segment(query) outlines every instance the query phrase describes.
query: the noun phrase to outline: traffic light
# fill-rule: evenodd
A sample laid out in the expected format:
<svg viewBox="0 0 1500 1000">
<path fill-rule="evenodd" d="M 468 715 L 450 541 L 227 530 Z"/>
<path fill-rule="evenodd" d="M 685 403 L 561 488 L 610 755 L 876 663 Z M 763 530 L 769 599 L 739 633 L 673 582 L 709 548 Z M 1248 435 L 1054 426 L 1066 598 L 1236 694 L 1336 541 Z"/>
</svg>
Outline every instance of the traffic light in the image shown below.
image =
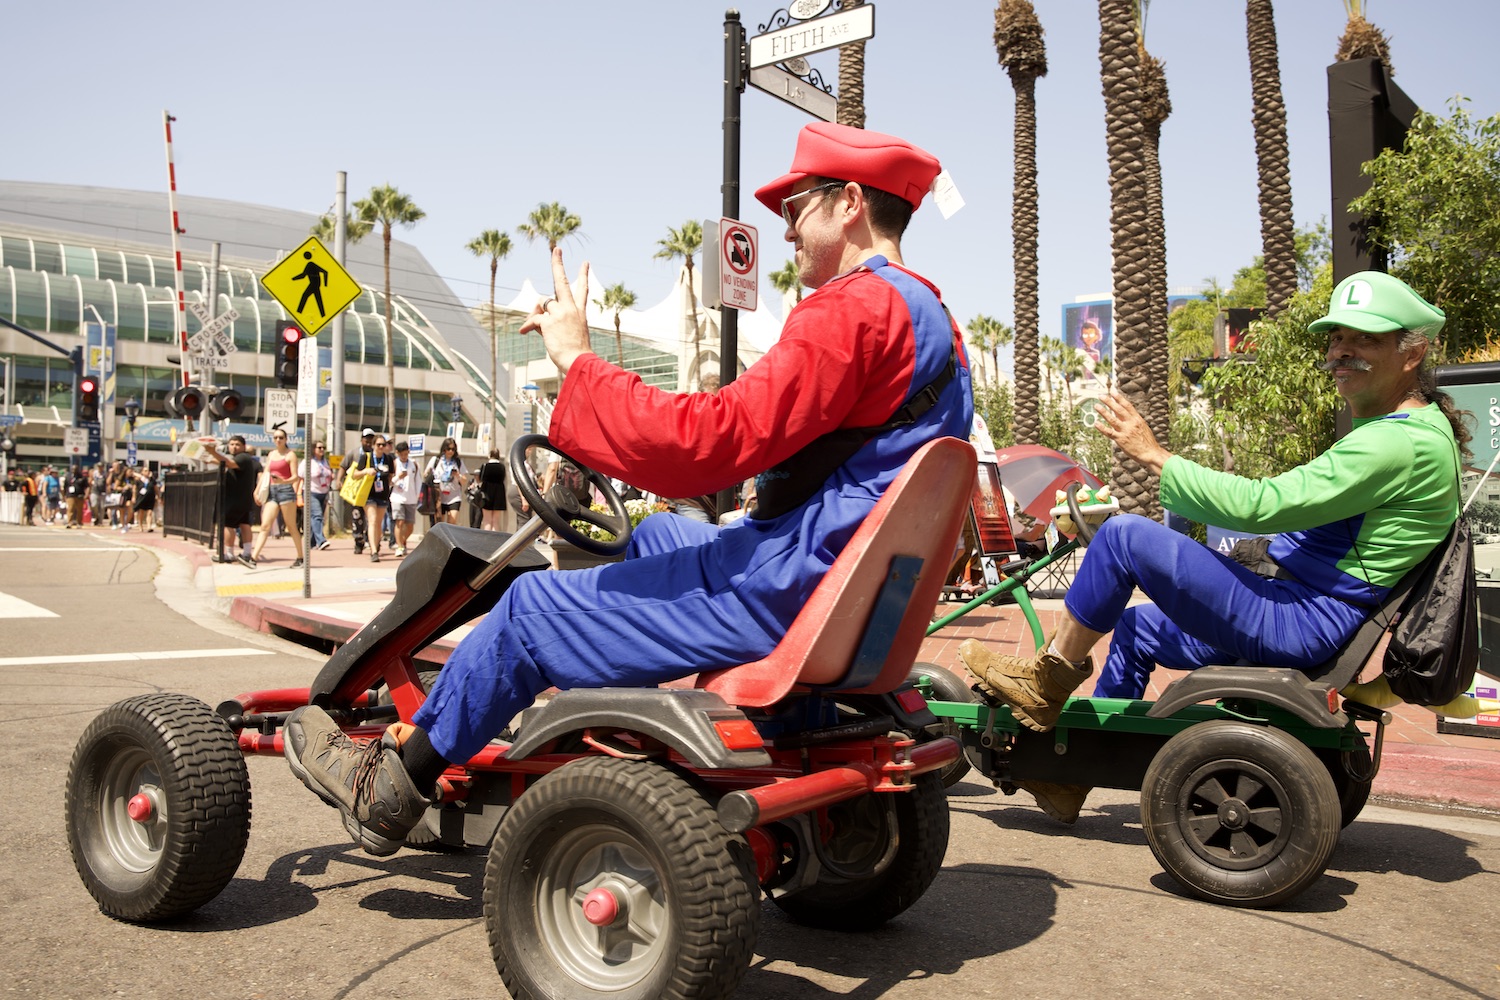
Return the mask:
<svg viewBox="0 0 1500 1000">
<path fill-rule="evenodd" d="M 179 387 L 167 395 L 164 404 L 169 414 L 191 420 L 196 420 L 200 418 L 207 404 L 206 394 L 201 387 L 193 385 Z"/>
<path fill-rule="evenodd" d="M 244 414 L 245 404 L 242 395 L 236 390 L 226 388 L 219 390 L 209 398 L 208 405 L 209 414 L 216 419 L 225 420 L 234 420 L 239 418 Z"/>
<path fill-rule="evenodd" d="M 99 421 L 99 380 L 93 376 L 84 376 L 78 379 L 78 399 L 75 424 L 80 425 Z"/>
<path fill-rule="evenodd" d="M 278 385 L 283 388 L 295 388 L 298 382 L 300 362 L 300 345 L 305 336 L 301 328 L 295 323 L 288 321 L 278 321 L 276 328 L 277 349 L 276 372 Z"/>
</svg>

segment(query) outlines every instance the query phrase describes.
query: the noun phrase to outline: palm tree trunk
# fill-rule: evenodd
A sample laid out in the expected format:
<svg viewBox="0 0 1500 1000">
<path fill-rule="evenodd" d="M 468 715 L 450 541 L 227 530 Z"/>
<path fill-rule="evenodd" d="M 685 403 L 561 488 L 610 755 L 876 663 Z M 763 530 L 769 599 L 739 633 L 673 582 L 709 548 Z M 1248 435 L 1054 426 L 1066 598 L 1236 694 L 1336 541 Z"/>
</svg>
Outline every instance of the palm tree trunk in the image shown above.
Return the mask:
<svg viewBox="0 0 1500 1000">
<path fill-rule="evenodd" d="M 836 111 L 836 123 L 843 125 L 864 129 L 866 117 L 864 99 L 864 65 L 865 43 L 861 41 L 842 46 L 839 50 L 839 75 Z M 845 0 L 841 9 L 846 10 L 861 4 L 865 0 Z"/>
<path fill-rule="evenodd" d="M 1267 291 L 1267 317 L 1274 318 L 1296 290 L 1296 257 L 1285 105 L 1280 87 L 1278 46 L 1271 0 L 1248 0 L 1246 8 L 1247 30 L 1252 89 L 1254 130 L 1258 169 L 1262 243 Z"/>
<path fill-rule="evenodd" d="M 1140 410 L 1149 413 L 1153 390 L 1149 335 L 1150 315 L 1150 246 L 1142 150 L 1145 143 L 1144 127 L 1139 111 L 1139 59 L 1133 0 L 1099 0 L 1101 79 L 1104 95 L 1111 196 L 1111 245 L 1112 253 L 1116 368 L 1119 387 Z M 1117 448 L 1112 478 L 1123 509 L 1154 517 L 1159 512 L 1152 475 Z"/>
<path fill-rule="evenodd" d="M 497 447 L 499 442 L 497 409 L 498 339 L 495 305 L 495 290 L 498 265 L 498 257 L 491 257 L 490 273 L 489 301 L 492 357 L 490 391 L 490 429 L 491 448 Z"/>
<path fill-rule="evenodd" d="M 386 412 L 383 425 L 391 435 L 397 433 L 395 422 L 395 376 L 394 351 L 393 313 L 390 271 L 390 251 L 392 236 L 391 226 L 387 223 L 383 230 L 383 252 L 385 301 L 384 306 L 385 330 L 385 362 L 387 381 L 385 396 Z"/>
<path fill-rule="evenodd" d="M 1013 207 L 1012 221 L 1015 300 L 1015 440 L 1019 443 L 1038 443 L 1040 431 L 1039 394 L 1039 343 L 1038 240 L 1039 224 L 1036 149 L 1035 76 L 1014 82 L 1015 95 Z"/>
<path fill-rule="evenodd" d="M 625 365 L 623 354 L 623 342 L 621 330 L 619 309 L 615 313 L 614 319 L 617 347 L 617 358 L 619 366 L 623 369 Z"/>
<path fill-rule="evenodd" d="M 1141 111 L 1146 139 L 1144 146 L 1146 208 L 1151 248 L 1150 256 L 1149 295 L 1150 312 L 1147 353 L 1152 365 L 1152 391 L 1147 419 L 1150 428 L 1159 441 L 1169 441 L 1172 411 L 1170 392 L 1170 356 L 1167 332 L 1167 250 L 1160 155 L 1160 137 L 1163 124 L 1172 111 L 1163 64 L 1142 48 L 1140 54 Z"/>
<path fill-rule="evenodd" d="M 694 270 L 692 258 L 689 254 L 685 259 L 686 281 L 686 305 L 693 328 L 693 356 L 688 367 L 688 372 L 695 371 L 701 351 L 701 327 L 698 320 L 697 298 L 693 284 Z M 686 384 L 684 380 L 684 389 Z"/>
</svg>

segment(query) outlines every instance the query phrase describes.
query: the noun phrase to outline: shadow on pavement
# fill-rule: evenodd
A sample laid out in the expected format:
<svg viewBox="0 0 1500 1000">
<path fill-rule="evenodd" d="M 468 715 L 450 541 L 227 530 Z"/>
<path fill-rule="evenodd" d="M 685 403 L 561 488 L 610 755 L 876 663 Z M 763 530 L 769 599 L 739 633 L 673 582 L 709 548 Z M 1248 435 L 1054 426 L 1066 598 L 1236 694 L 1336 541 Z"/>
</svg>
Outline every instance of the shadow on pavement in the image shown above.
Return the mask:
<svg viewBox="0 0 1500 1000">
<path fill-rule="evenodd" d="M 735 997 L 780 1000 L 789 997 L 834 997 L 869 1000 L 882 996 L 899 983 L 953 975 L 969 960 L 1010 952 L 1041 936 L 1052 925 L 1059 889 L 1068 886 L 1049 873 L 1033 868 L 973 863 L 944 867 L 928 892 L 904 914 L 877 930 L 855 934 L 814 929 L 795 924 L 770 903 L 765 903 L 756 958 Z M 850 987 L 831 990 L 798 974 L 800 968 L 857 982 Z"/>
<path fill-rule="evenodd" d="M 236 877 L 215 899 L 192 914 L 161 926 L 184 932 L 213 933 L 267 926 L 306 914 L 317 907 L 320 893 L 362 885 L 370 890 L 358 904 L 364 909 L 382 912 L 398 919 L 437 919 L 470 921 L 482 917 L 482 882 L 485 859 L 484 853 L 427 853 L 408 849 L 390 858 L 373 858 L 349 843 L 319 847 L 284 855 L 272 861 L 263 879 Z M 328 875 L 331 862 L 364 871 L 331 883 L 309 884 L 308 879 Z M 427 890 L 409 886 L 410 879 L 446 888 Z M 377 888 L 378 882 L 400 878 L 409 884 Z"/>
</svg>

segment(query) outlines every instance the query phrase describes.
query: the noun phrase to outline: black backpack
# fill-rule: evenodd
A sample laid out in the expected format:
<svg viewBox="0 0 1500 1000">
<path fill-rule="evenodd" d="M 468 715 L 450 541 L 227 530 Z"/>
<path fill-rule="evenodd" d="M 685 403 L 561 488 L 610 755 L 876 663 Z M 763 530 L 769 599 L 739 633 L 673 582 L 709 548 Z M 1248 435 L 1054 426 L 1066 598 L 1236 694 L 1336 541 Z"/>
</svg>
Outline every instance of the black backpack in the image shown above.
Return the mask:
<svg viewBox="0 0 1500 1000">
<path fill-rule="evenodd" d="M 1417 570 L 1417 580 L 1392 621 L 1391 638 L 1384 657 L 1383 670 L 1393 692 L 1407 703 L 1429 706 L 1444 705 L 1468 690 L 1473 682 L 1478 662 L 1478 618 L 1472 539 L 1466 518 L 1460 516 L 1443 541 Z"/>
</svg>

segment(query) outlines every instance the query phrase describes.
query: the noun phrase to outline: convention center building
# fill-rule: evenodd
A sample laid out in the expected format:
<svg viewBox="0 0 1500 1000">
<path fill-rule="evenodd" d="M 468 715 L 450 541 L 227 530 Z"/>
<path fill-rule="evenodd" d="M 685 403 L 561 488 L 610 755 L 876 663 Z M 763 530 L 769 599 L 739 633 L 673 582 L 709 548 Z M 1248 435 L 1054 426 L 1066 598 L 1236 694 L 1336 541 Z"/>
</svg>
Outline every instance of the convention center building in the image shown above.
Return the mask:
<svg viewBox="0 0 1500 1000">
<path fill-rule="evenodd" d="M 176 332 L 178 306 L 167 194 L 0 180 L 0 316 L 31 335 L 0 324 L 0 431 L 15 444 L 10 460 L 31 467 L 124 458 L 126 447 L 142 461 L 171 462 L 188 427 L 168 413 L 165 399 L 182 381 Z M 541 416 L 523 423 L 545 429 L 545 414 L 536 414 L 560 384 L 536 337 L 515 334 L 538 295 L 529 281 L 491 317 L 487 307 L 467 308 L 414 247 L 395 239 L 390 246 L 396 393 L 394 412 L 387 415 L 382 244 L 376 232 L 347 249 L 345 266 L 364 291 L 345 312 L 343 441 L 334 433 L 336 452 L 355 446 L 360 428 L 373 427 L 400 438 L 443 437 L 451 428 L 462 431 L 464 454 L 479 455 L 487 448 L 490 399 L 497 400 L 496 420 L 507 439 L 521 432 L 516 415 Z M 319 219 L 315 214 L 207 198 L 177 196 L 188 337 L 202 327 L 194 305 L 211 315 L 238 314 L 223 332 L 235 347 L 211 374 L 216 385 L 237 390 L 246 406 L 235 421 L 213 421 L 214 433 L 241 433 L 258 450 L 271 445 L 264 427 L 265 392 L 276 387 L 277 323 L 289 315 L 262 287 L 260 277 L 306 240 Z M 617 339 L 614 316 L 589 308 L 595 351 L 613 362 L 620 358 L 648 383 L 677 392 L 697 388 L 700 373 L 718 369 L 718 314 L 688 296 L 685 272 L 665 301 L 651 309 L 622 311 Z M 72 417 L 75 348 L 97 363 L 102 350 L 88 351 L 90 328 L 112 332 L 112 350 L 103 384 L 100 437 L 82 453 Z M 779 335 L 780 320 L 763 305 L 740 320 L 740 369 L 756 359 Z M 318 335 L 324 385 L 331 359 L 327 326 Z M 490 386 L 492 323 L 499 343 L 498 385 Z M 125 419 L 127 401 L 139 410 L 132 430 Z M 210 263 L 216 243 L 219 263 L 216 280 Z M 319 440 L 327 436 L 326 424 L 313 430 Z"/>
</svg>

